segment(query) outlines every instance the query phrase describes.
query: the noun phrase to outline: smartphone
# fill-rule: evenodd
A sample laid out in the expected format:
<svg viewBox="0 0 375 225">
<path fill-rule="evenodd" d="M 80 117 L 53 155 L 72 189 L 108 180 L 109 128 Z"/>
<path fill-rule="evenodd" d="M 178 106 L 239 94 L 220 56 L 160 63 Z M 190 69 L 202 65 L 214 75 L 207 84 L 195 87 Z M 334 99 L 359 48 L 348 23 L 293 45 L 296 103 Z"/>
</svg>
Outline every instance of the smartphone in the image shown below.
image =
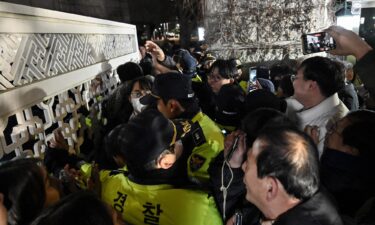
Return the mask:
<svg viewBox="0 0 375 225">
<path fill-rule="evenodd" d="M 257 72 L 257 68 L 255 67 L 251 67 L 249 70 L 249 76 L 248 85 L 247 89 L 248 93 L 252 91 L 257 89 L 256 84 Z"/>
<path fill-rule="evenodd" d="M 233 145 L 232 144 L 231 148 L 226 157 L 226 159 L 228 162 L 231 158 L 235 150 L 237 149 L 239 141 L 239 136 L 236 136 L 234 140 Z"/>
<path fill-rule="evenodd" d="M 235 214 L 235 220 L 234 225 L 242 225 L 242 213 L 237 211 Z"/>
<path fill-rule="evenodd" d="M 336 48 L 336 43 L 334 40 L 328 33 L 324 32 L 317 32 L 319 33 L 315 33 L 303 34 L 301 37 L 302 40 L 303 54 L 308 54 L 327 51 L 332 50 Z"/>
<path fill-rule="evenodd" d="M 257 68 L 255 67 L 251 67 L 249 71 L 249 81 L 253 83 L 257 82 L 256 81 L 257 72 Z"/>
</svg>

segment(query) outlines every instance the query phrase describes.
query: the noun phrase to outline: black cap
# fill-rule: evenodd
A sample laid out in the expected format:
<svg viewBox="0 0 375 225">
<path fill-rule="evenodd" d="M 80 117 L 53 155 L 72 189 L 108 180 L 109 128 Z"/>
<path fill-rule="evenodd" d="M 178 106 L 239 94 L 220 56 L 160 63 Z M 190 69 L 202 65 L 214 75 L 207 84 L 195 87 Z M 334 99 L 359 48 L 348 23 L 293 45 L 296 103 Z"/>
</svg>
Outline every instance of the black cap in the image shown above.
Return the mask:
<svg viewBox="0 0 375 225">
<path fill-rule="evenodd" d="M 130 172 L 138 173 L 136 172 L 148 170 L 147 169 L 148 164 L 156 162 L 160 154 L 166 150 L 170 150 L 171 146 L 173 146 L 176 141 L 183 137 L 186 133 L 190 131 L 191 123 L 188 121 L 178 121 L 174 122 L 166 118 L 158 111 L 154 109 L 149 109 L 140 113 L 126 124 L 122 124 L 118 126 L 113 130 L 110 133 L 106 139 L 106 147 L 117 148 L 119 154 L 123 156 Z"/>
<path fill-rule="evenodd" d="M 140 102 L 145 105 L 151 104 L 154 101 L 161 98 L 166 100 L 173 99 L 190 99 L 194 97 L 194 93 L 192 89 L 191 82 L 190 78 L 179 73 L 173 72 L 169 72 L 171 73 L 160 74 L 156 76 L 151 92 L 151 93 L 141 98 Z"/>
<path fill-rule="evenodd" d="M 253 111 L 259 108 L 272 108 L 277 110 L 281 112 L 285 112 L 287 106 L 285 100 L 280 99 L 274 94 L 266 90 L 262 89 L 258 89 L 249 93 L 246 98 L 246 113 L 252 112 Z"/>
<path fill-rule="evenodd" d="M 216 122 L 222 125 L 229 126 L 233 126 L 237 127 L 239 124 L 241 119 L 244 114 L 245 94 L 241 88 L 237 85 L 230 84 L 222 86 L 218 94 L 217 99 L 216 106 L 217 104 L 217 109 L 215 117 L 216 117 Z"/>
</svg>

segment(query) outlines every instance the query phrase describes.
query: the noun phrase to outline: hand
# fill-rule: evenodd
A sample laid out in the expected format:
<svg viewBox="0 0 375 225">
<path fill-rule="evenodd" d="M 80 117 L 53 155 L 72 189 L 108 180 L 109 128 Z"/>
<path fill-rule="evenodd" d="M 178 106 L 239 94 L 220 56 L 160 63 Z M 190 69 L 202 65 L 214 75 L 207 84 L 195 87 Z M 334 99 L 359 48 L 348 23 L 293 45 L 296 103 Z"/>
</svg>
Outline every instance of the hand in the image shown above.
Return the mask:
<svg viewBox="0 0 375 225">
<path fill-rule="evenodd" d="M 329 51 L 329 53 L 336 55 L 353 55 L 359 60 L 369 51 L 373 49 L 363 40 L 356 34 L 354 32 L 350 31 L 338 26 L 332 26 L 325 30 L 336 42 L 336 49 Z"/>
<path fill-rule="evenodd" d="M 62 133 L 61 129 L 57 129 L 53 131 L 54 137 L 51 141 L 49 145 L 49 147 L 53 148 L 62 149 L 68 151 L 69 151 L 69 146 L 64 137 Z"/>
<path fill-rule="evenodd" d="M 229 161 L 230 166 L 233 168 L 240 168 L 243 162 L 244 156 L 246 152 L 245 134 L 241 131 L 237 130 L 228 135 L 225 139 L 224 146 L 224 157 L 226 157 L 232 147 L 234 143 L 235 137 L 239 136 L 239 138 L 237 148 L 232 155 L 232 156 Z"/>
<path fill-rule="evenodd" d="M 66 164 L 64 168 L 59 174 L 59 179 L 64 185 L 67 189 L 69 194 L 70 193 L 74 193 L 81 190 L 81 188 L 79 187 L 83 182 L 82 176 L 80 172 L 80 171 L 75 170 L 74 168 L 70 168 L 68 164 Z"/>
<path fill-rule="evenodd" d="M 317 126 L 312 126 L 308 125 L 304 128 L 304 132 L 311 137 L 315 144 L 318 145 L 319 143 L 319 136 L 320 132 L 319 131 L 319 127 Z"/>
<path fill-rule="evenodd" d="M 164 61 L 165 57 L 165 55 L 162 49 L 155 43 L 151 41 L 146 41 L 145 47 L 146 47 L 147 52 L 151 53 L 153 57 L 154 56 L 155 56 L 157 60 L 162 61 Z"/>
<path fill-rule="evenodd" d="M 235 215 L 232 216 L 232 217 L 228 219 L 226 225 L 234 225 L 235 223 Z"/>
<path fill-rule="evenodd" d="M 88 185 L 87 183 L 88 190 L 92 191 L 99 197 L 101 197 L 101 184 L 100 180 L 98 164 L 94 164 L 96 163 L 94 162 L 93 161 L 91 171 L 91 175 L 88 181 Z"/>
<path fill-rule="evenodd" d="M 156 75 L 172 72 L 178 72 L 174 70 L 172 70 L 164 66 L 157 61 L 155 56 L 152 56 L 154 71 L 154 72 Z"/>
</svg>

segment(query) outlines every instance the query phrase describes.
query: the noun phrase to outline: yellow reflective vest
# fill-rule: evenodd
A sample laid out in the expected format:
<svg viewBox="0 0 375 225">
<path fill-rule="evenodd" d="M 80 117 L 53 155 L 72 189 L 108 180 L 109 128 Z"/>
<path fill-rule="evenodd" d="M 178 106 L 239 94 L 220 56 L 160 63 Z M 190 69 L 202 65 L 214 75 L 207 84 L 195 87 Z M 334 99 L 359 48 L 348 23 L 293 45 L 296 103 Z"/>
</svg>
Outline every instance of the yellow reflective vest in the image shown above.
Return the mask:
<svg viewBox="0 0 375 225">
<path fill-rule="evenodd" d="M 209 176 L 207 171 L 211 162 L 224 148 L 224 137 L 219 127 L 206 115 L 201 112 L 199 112 L 192 120 L 193 123 L 197 121 L 202 129 L 205 140 L 204 143 L 196 147 L 192 150 L 192 154 L 189 156 L 188 163 L 188 174 L 189 178 L 200 183 L 207 183 L 209 179 Z"/>
<path fill-rule="evenodd" d="M 219 225 L 223 223 L 214 201 L 213 197 L 203 192 L 184 189 L 178 189 L 174 188 L 170 185 L 140 185 L 133 182 L 123 173 L 111 174 L 111 171 L 100 171 L 100 178 L 102 185 L 102 200 L 114 207 L 122 216 L 125 222 L 135 225 L 141 224 L 162 225 Z"/>
</svg>

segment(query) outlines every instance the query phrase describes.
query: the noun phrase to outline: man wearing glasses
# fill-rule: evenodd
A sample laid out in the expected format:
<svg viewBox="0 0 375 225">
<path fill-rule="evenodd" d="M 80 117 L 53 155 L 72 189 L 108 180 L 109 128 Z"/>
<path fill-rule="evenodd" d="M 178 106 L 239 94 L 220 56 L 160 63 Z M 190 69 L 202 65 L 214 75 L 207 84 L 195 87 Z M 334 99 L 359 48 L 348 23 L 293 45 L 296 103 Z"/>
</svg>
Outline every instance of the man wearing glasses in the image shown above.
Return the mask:
<svg viewBox="0 0 375 225">
<path fill-rule="evenodd" d="M 296 121 L 299 125 L 300 129 L 303 129 L 314 136 L 319 150 L 319 157 L 322 153 L 327 127 L 332 123 L 343 117 L 347 114 L 348 110 L 341 100 L 339 98 L 337 92 L 342 89 L 344 85 L 343 74 L 343 70 L 339 63 L 327 58 L 317 56 L 304 60 L 298 69 L 297 75 L 292 75 L 291 79 L 293 83 L 294 91 L 294 96 L 287 100 L 288 104 L 287 113 L 288 117 Z"/>
</svg>

